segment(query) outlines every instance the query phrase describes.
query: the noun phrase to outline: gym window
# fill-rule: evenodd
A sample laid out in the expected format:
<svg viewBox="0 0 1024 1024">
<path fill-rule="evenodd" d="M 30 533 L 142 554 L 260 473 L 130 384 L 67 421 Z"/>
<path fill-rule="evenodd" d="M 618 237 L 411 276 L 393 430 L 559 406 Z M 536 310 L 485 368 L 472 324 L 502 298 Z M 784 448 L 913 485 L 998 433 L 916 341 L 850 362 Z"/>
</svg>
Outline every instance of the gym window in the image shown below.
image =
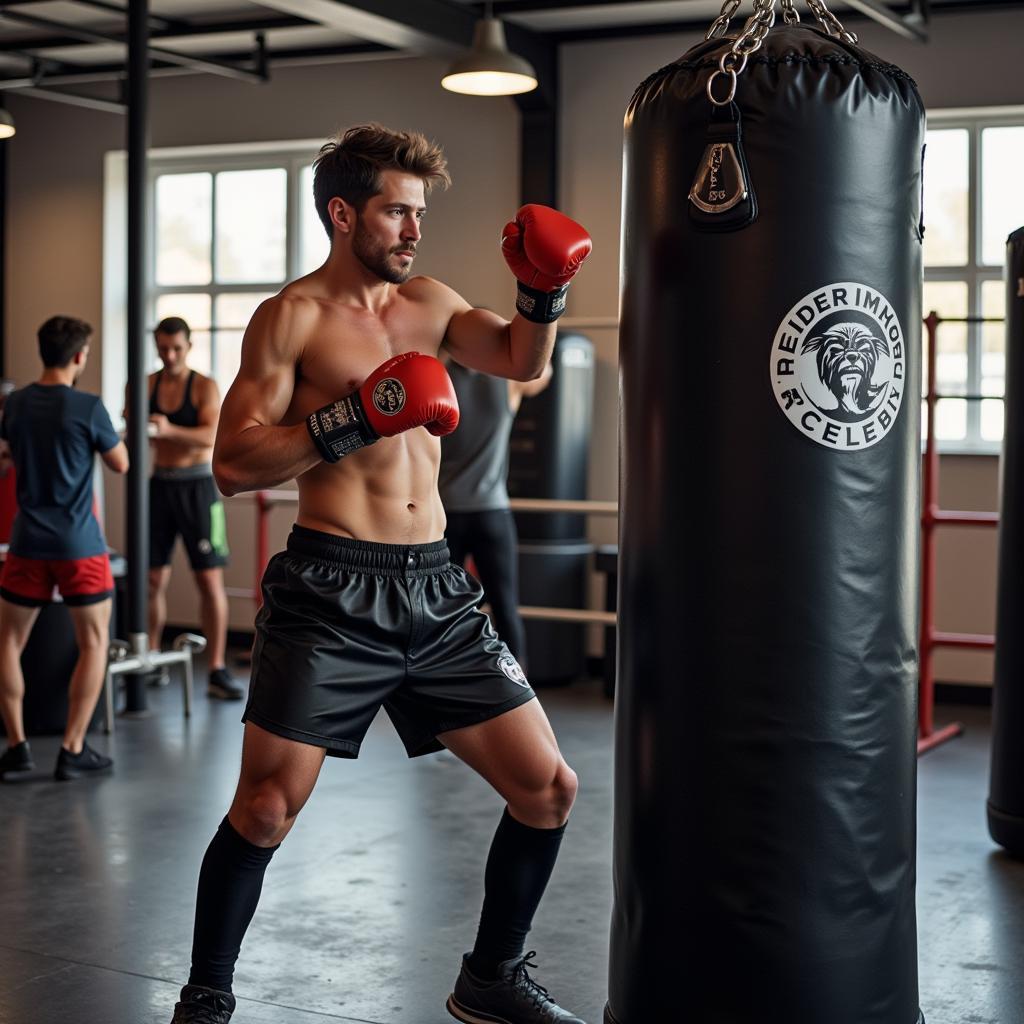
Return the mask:
<svg viewBox="0 0 1024 1024">
<path fill-rule="evenodd" d="M 191 367 L 214 377 L 224 393 L 237 372 L 243 330 L 259 303 L 278 292 L 284 284 L 317 268 L 327 256 L 329 242 L 312 203 L 312 161 L 317 147 L 311 144 L 294 151 L 176 157 L 153 156 L 150 166 L 151 253 L 147 295 L 152 325 L 171 315 L 183 316 L 193 328 Z"/>
<path fill-rule="evenodd" d="M 1005 242 L 1009 233 L 1024 224 L 1024 195 L 1019 186 L 1019 168 L 1024 165 L 1024 110 L 930 113 L 924 176 L 924 314 L 933 310 L 946 317 L 984 316 L 1005 316 L 1004 270 Z M 936 371 L 940 396 L 936 411 L 936 433 L 942 451 L 997 453 L 1003 436 L 1004 336 L 1003 324 L 943 324 L 938 327 Z"/>
</svg>

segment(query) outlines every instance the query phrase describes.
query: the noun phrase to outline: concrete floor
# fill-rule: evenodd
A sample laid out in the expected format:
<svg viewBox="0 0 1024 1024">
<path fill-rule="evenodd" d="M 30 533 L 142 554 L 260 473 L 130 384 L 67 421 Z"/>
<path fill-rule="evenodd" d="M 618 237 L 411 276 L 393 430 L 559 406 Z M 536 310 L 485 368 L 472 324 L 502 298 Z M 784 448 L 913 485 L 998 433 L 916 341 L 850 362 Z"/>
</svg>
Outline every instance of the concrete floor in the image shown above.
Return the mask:
<svg viewBox="0 0 1024 1024">
<path fill-rule="evenodd" d="M 0 1024 L 165 1024 L 187 970 L 196 875 L 203 851 L 231 798 L 242 737 L 237 706 L 200 701 L 187 725 L 181 715 L 180 693 L 173 687 L 149 692 L 156 714 L 142 721 L 121 721 L 111 746 L 118 772 L 104 779 L 57 785 L 48 779 L 59 741 L 54 737 L 33 741 L 40 777 L 0 789 Z M 442 1009 L 462 951 L 472 942 L 481 894 L 483 858 L 502 806 L 483 783 L 445 753 L 407 763 L 383 715 L 374 725 L 359 762 L 328 760 L 315 794 L 269 870 L 263 900 L 245 943 L 236 978 L 238 1024 L 312 1024 L 329 1020 L 378 1024 L 441 1024 L 450 1019 Z M 930 1024 L 1017 1024 L 1024 1019 L 1024 868 L 994 851 L 984 831 L 988 714 L 984 709 L 945 709 L 937 717 L 946 722 L 955 712 L 970 724 L 967 736 L 928 755 L 921 763 L 920 911 L 922 1004 Z M 598 1024 L 605 999 L 610 886 L 611 708 L 593 683 L 542 693 L 564 750 L 583 781 L 580 797 L 548 895 L 529 943 L 539 951 L 540 979 L 562 1003 Z"/>
</svg>

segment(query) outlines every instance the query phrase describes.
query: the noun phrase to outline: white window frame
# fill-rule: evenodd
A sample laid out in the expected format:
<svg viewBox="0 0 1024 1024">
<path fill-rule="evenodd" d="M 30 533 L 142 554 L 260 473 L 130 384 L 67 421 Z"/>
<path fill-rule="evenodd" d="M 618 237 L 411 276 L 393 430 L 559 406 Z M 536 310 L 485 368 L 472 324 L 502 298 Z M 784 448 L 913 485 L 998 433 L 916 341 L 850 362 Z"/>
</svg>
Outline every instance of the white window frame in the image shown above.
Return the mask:
<svg viewBox="0 0 1024 1024">
<path fill-rule="evenodd" d="M 210 295 L 211 314 L 217 295 L 256 292 L 277 292 L 288 282 L 301 275 L 301 178 L 303 169 L 314 161 L 323 140 L 298 140 L 285 142 L 151 149 L 147 171 L 147 245 L 145 275 L 145 303 L 149 328 L 154 327 L 157 297 L 164 294 L 196 293 Z M 162 285 L 156 283 L 156 179 L 162 174 L 199 172 L 206 173 L 279 167 L 287 170 L 285 279 L 259 282 Z M 127 154 L 123 151 L 108 152 L 105 159 L 103 347 L 102 384 L 104 402 L 116 422 L 123 404 L 123 387 L 127 375 L 126 260 Z M 211 330 L 211 362 L 216 367 L 216 332 L 246 325 L 190 325 L 195 330 Z M 216 261 L 215 194 L 211 209 L 211 261 Z"/>
<path fill-rule="evenodd" d="M 1024 106 L 950 109 L 929 112 L 927 126 L 930 130 L 965 129 L 968 133 L 968 261 L 960 266 L 924 267 L 924 281 L 966 282 L 968 291 L 967 316 L 982 316 L 982 282 L 1003 280 L 1004 267 L 980 263 L 982 244 L 982 198 L 981 191 L 982 159 L 981 138 L 983 130 L 991 127 L 1024 126 Z M 982 439 L 980 435 L 981 405 L 980 400 L 967 400 L 967 435 L 965 439 L 938 441 L 939 451 L 946 454 L 999 455 L 1001 443 Z M 979 396 L 981 387 L 982 343 L 982 324 L 967 324 L 967 371 L 966 394 Z M 922 331 L 922 342 L 926 345 L 927 335 Z M 924 308 L 923 316 L 931 312 Z M 926 156 L 925 176 L 928 173 Z M 927 229 L 927 208 L 925 217 Z"/>
</svg>

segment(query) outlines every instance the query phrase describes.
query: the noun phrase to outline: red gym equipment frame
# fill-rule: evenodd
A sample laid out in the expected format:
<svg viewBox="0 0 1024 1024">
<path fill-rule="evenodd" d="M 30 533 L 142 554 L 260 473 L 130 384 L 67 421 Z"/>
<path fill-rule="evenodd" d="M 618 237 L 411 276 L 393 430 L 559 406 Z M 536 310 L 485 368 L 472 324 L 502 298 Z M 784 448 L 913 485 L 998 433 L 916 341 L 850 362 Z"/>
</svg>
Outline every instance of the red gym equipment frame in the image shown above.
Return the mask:
<svg viewBox="0 0 1024 1024">
<path fill-rule="evenodd" d="M 992 650 L 995 644 L 995 635 L 943 632 L 935 630 L 934 617 L 935 561 L 936 557 L 935 531 L 938 526 L 998 527 L 999 515 L 994 512 L 949 511 L 940 508 L 938 493 L 939 457 L 935 435 L 935 406 L 941 397 L 962 397 L 937 394 L 936 367 L 936 336 L 939 323 L 1002 323 L 1003 319 L 981 317 L 943 318 L 933 311 L 924 320 L 927 335 L 928 375 L 925 399 L 927 411 L 926 443 L 923 472 L 922 517 L 923 548 L 922 553 L 919 704 L 919 726 L 917 751 L 920 755 L 961 734 L 964 728 L 960 722 L 936 728 L 934 722 L 934 650 L 939 647 Z"/>
</svg>

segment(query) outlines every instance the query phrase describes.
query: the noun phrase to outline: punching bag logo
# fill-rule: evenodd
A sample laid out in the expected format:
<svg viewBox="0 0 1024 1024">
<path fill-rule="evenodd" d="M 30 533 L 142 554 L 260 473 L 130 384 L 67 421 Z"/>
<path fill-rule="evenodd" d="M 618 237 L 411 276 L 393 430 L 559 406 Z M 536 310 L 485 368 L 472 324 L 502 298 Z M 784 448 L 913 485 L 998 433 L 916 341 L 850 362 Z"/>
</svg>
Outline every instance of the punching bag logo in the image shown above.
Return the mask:
<svg viewBox="0 0 1024 1024">
<path fill-rule="evenodd" d="M 771 356 L 772 386 L 780 408 L 794 426 L 821 445 L 849 452 L 870 447 L 885 437 L 897 419 L 901 407 L 906 373 L 906 345 L 896 310 L 881 293 L 862 284 L 845 282 L 828 285 L 807 294 L 788 311 L 775 335 Z"/>
</svg>

